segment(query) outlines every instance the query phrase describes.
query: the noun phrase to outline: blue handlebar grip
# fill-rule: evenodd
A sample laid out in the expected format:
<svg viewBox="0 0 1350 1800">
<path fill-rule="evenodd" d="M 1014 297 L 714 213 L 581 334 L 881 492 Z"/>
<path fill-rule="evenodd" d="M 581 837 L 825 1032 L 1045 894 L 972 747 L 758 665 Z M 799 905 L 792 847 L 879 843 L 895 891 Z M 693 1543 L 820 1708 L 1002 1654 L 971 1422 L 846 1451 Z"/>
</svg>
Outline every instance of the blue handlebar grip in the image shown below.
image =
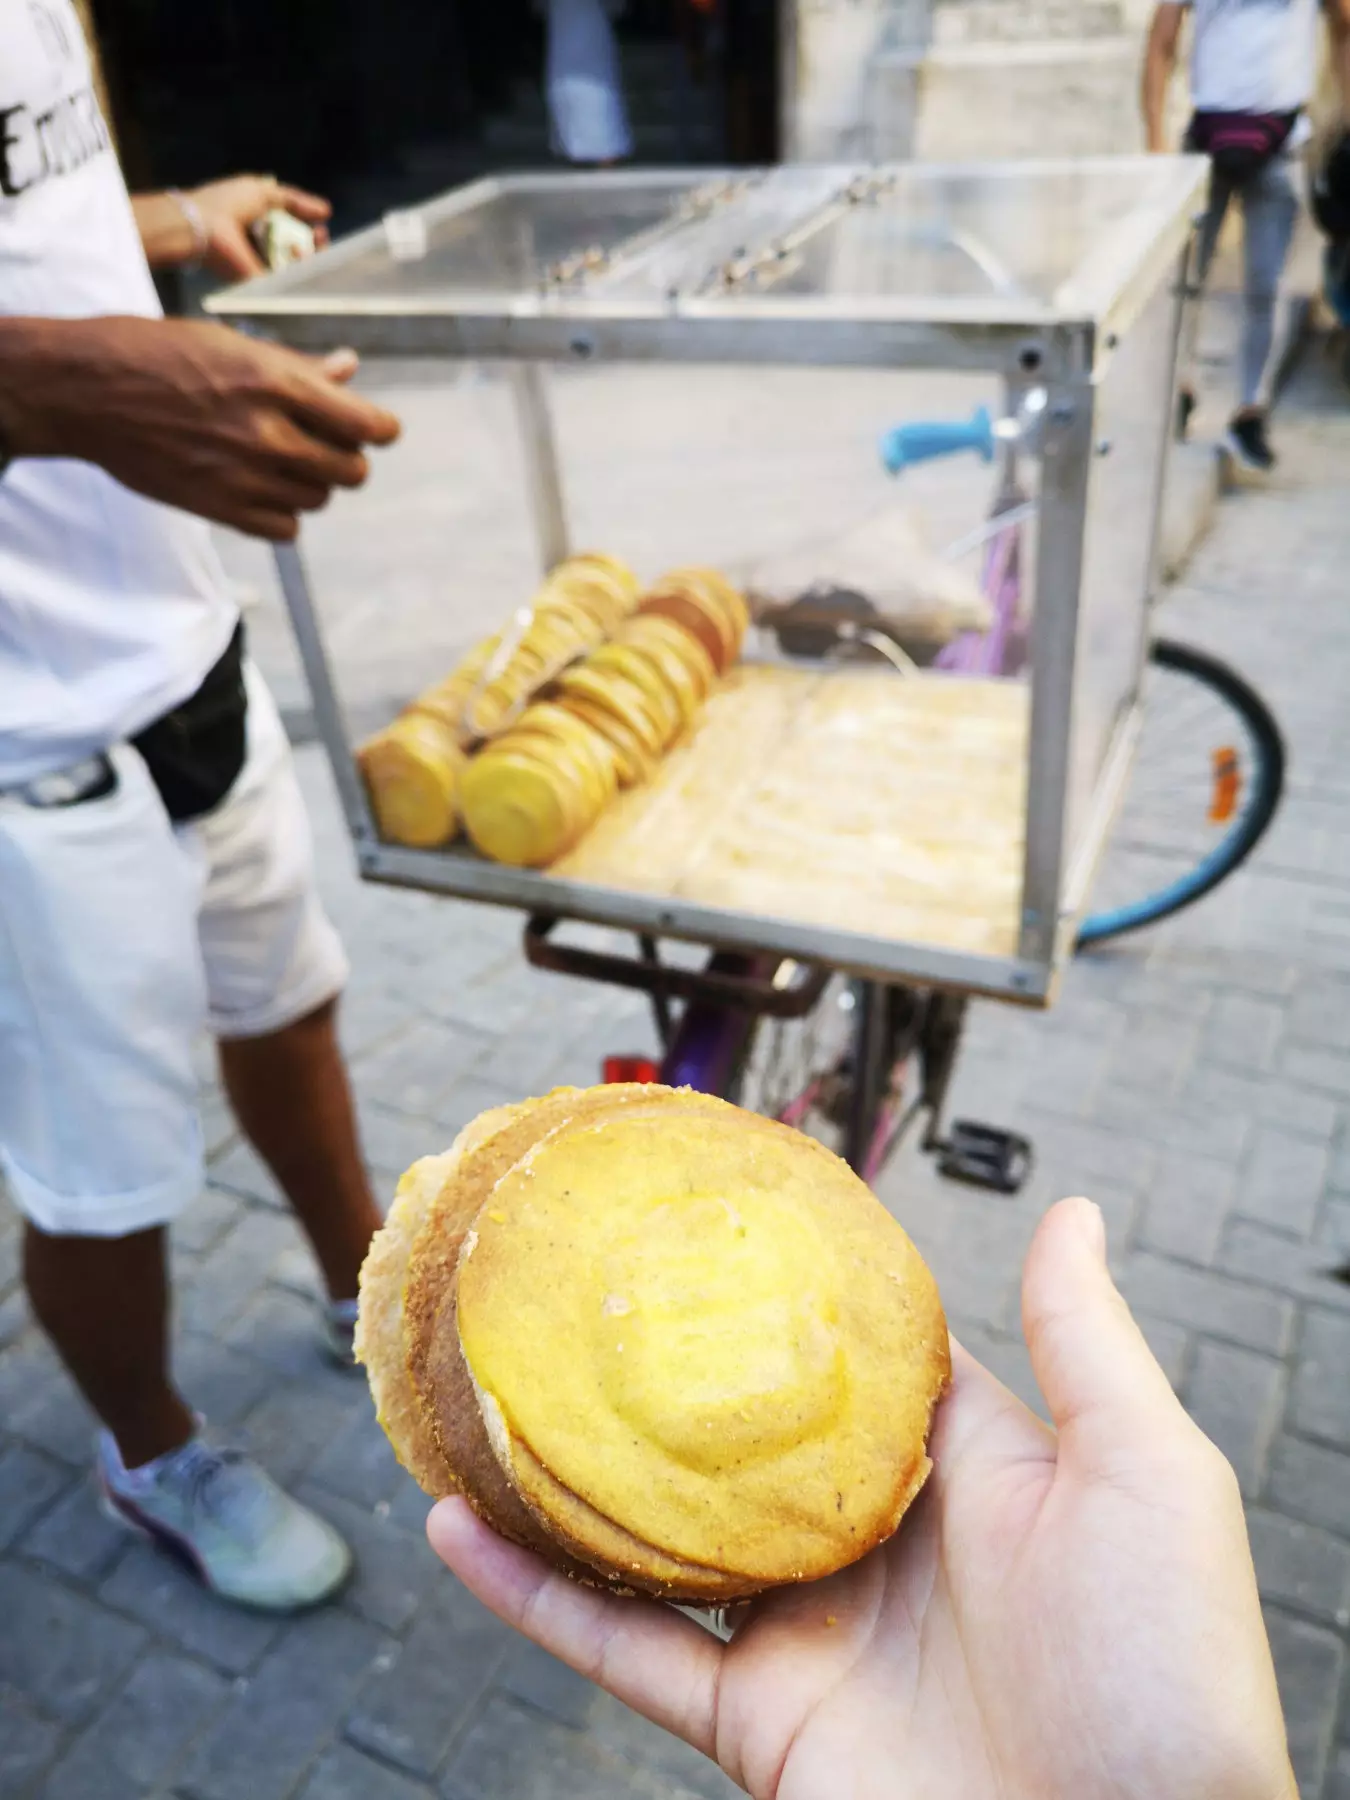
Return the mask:
<svg viewBox="0 0 1350 1800">
<path fill-rule="evenodd" d="M 894 475 L 925 461 L 966 451 L 976 452 L 985 462 L 991 461 L 994 453 L 994 432 L 988 408 L 978 407 L 969 421 L 918 422 L 896 427 L 883 437 L 880 448 L 882 461 L 888 472 Z"/>
</svg>

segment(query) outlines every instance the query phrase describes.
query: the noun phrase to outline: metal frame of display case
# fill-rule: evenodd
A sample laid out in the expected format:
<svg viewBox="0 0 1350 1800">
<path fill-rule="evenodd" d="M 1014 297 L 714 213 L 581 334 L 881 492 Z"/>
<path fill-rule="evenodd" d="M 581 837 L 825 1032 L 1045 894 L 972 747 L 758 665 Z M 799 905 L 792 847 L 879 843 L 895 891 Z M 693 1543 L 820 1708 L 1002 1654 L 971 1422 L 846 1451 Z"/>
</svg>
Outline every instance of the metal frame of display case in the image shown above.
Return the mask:
<svg viewBox="0 0 1350 1800">
<path fill-rule="evenodd" d="M 960 952 L 620 890 L 493 864 L 462 848 L 418 851 L 381 843 L 373 823 L 299 549 L 284 546 L 276 554 L 283 592 L 362 875 L 368 879 L 651 933 L 829 963 L 862 976 L 945 986 L 1031 1002 L 1047 1002 L 1123 788 L 1138 727 L 1138 675 L 1119 715 L 1072 858 L 1065 840 L 1074 672 L 1089 484 L 1094 456 L 1110 451 L 1095 434 L 1096 387 L 1142 308 L 1170 283 L 1173 359 L 1184 290 L 1184 268 L 1206 172 L 1201 158 L 1138 158 L 1103 161 L 791 171 L 809 203 L 710 261 L 704 279 L 663 292 L 635 289 L 633 271 L 701 229 L 711 249 L 730 241 L 706 223 L 739 225 L 736 193 L 775 174 L 645 171 L 484 179 L 416 210 L 415 230 L 427 235 L 505 200 L 585 192 L 670 192 L 670 216 L 625 239 L 609 257 L 579 255 L 544 281 L 437 294 L 342 294 L 339 276 L 390 246 L 389 221 L 334 245 L 318 258 L 213 297 L 208 310 L 301 349 L 325 352 L 340 343 L 370 356 L 490 361 L 510 365 L 540 559 L 547 569 L 568 552 L 565 496 L 542 371 L 546 363 L 678 362 L 935 369 L 999 375 L 1012 399 L 1034 386 L 1045 391 L 1039 440 L 1040 517 L 1031 642 L 1031 711 L 1020 945 L 1013 957 Z M 831 225 L 877 181 L 1003 180 L 1091 171 L 1095 166 L 1152 183 L 1151 202 L 1136 206 L 1047 301 L 1017 293 L 945 299 L 882 294 L 860 299 L 753 291 L 756 270 L 792 254 Z M 1160 444 L 1151 541 L 1155 545 L 1166 449 Z M 337 292 L 316 291 L 316 270 Z"/>
</svg>

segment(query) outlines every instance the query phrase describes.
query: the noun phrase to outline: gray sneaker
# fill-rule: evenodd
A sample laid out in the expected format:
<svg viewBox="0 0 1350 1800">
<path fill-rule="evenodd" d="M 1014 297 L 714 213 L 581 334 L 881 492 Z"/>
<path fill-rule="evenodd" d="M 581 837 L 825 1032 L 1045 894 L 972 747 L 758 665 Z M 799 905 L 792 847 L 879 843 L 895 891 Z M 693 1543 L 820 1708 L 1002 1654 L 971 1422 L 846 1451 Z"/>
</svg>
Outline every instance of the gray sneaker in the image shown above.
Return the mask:
<svg viewBox="0 0 1350 1800">
<path fill-rule="evenodd" d="M 341 1536 L 324 1520 L 289 1497 L 258 1465 L 236 1450 L 217 1448 L 200 1437 L 145 1466 L 128 1472 L 110 1433 L 99 1436 L 96 1467 L 104 1509 L 113 1520 L 146 1536 L 187 1566 L 209 1589 L 226 1599 L 263 1611 L 292 1612 L 316 1605 L 336 1592 L 351 1571 L 351 1554 Z"/>
<path fill-rule="evenodd" d="M 344 1369 L 357 1369 L 354 1342 L 359 1302 L 354 1299 L 325 1303 L 321 1316 L 321 1347 L 332 1362 Z"/>
</svg>

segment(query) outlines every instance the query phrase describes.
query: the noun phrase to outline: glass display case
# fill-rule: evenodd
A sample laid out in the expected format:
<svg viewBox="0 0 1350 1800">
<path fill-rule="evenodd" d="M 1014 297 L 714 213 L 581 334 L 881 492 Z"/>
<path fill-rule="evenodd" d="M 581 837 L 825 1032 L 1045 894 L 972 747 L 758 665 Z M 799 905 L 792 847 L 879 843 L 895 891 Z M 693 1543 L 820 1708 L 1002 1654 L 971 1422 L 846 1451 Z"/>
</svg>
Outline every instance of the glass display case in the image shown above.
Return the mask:
<svg viewBox="0 0 1350 1800">
<path fill-rule="evenodd" d="M 659 776 L 547 869 L 489 863 L 461 840 L 428 850 L 381 842 L 353 755 L 341 666 L 298 551 L 279 552 L 283 591 L 363 874 L 369 878 L 709 944 L 770 950 L 859 973 L 1046 1002 L 1130 767 L 1170 423 L 1184 268 L 1206 172 L 1197 158 L 1140 157 L 1095 161 L 530 176 L 483 180 L 211 300 L 214 314 L 303 349 L 484 366 L 512 404 L 493 417 L 519 433 L 519 507 L 497 529 L 532 532 L 546 570 L 578 547 L 618 551 L 651 577 L 673 562 L 715 561 L 748 591 L 758 618 L 729 699 Z M 890 649 L 855 617 L 834 643 L 768 628 L 796 596 L 864 588 L 888 621 L 898 606 L 957 617 L 938 655 Z M 901 503 L 922 514 L 936 552 L 889 528 Z M 422 660 L 408 654 L 409 699 Z"/>
</svg>

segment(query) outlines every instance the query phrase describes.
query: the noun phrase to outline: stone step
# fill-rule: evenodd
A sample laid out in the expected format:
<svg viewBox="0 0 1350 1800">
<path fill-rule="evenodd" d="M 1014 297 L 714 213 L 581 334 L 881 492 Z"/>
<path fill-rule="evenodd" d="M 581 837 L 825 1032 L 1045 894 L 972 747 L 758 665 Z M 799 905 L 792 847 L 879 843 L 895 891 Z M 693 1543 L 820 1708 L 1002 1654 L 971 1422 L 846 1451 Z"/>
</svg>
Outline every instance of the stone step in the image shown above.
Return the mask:
<svg viewBox="0 0 1350 1800">
<path fill-rule="evenodd" d="M 1049 40 L 1076 41 L 1120 35 L 1125 24 L 1119 0 L 939 0 L 932 13 L 931 41 L 936 46 Z"/>
</svg>

